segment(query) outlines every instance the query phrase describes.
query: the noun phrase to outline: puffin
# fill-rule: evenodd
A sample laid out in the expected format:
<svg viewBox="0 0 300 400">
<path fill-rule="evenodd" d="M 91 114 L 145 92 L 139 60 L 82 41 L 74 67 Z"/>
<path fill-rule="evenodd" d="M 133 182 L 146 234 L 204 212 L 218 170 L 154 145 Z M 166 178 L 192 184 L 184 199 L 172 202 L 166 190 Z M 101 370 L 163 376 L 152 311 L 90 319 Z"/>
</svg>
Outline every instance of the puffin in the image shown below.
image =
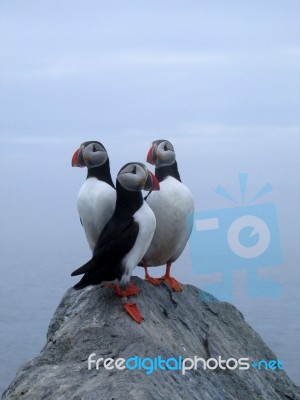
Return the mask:
<svg viewBox="0 0 300 400">
<path fill-rule="evenodd" d="M 81 223 L 82 223 L 89 246 L 93 253 L 95 245 L 100 234 L 114 212 L 116 199 L 116 192 L 114 184 L 111 177 L 109 159 L 108 154 L 103 144 L 97 141 L 86 141 L 80 145 L 79 149 L 76 150 L 72 158 L 72 167 L 87 167 L 87 177 L 80 189 L 77 198 L 77 207 Z"/>
<path fill-rule="evenodd" d="M 171 266 L 183 252 L 192 230 L 194 206 L 194 201 L 191 191 L 182 183 L 179 172 L 173 145 L 167 140 L 157 140 L 153 142 L 147 156 L 147 162 L 155 166 L 155 174 L 160 184 L 160 190 L 156 192 L 150 192 L 147 198 L 147 202 L 156 216 L 156 229 L 151 243 L 140 264 L 142 264 L 145 270 L 145 280 L 155 285 L 159 285 L 161 281 L 166 282 L 173 291 L 180 292 L 182 288 L 179 282 L 171 276 L 170 272 Z M 166 265 L 166 273 L 159 279 L 151 277 L 148 272 L 148 267 Z"/>
<path fill-rule="evenodd" d="M 159 183 L 156 177 L 148 170 L 144 164 L 137 162 L 132 162 L 124 165 L 120 170 L 117 176 L 116 183 L 116 206 L 113 215 L 102 231 L 95 245 L 93 256 L 88 262 L 73 272 L 70 276 L 85 275 L 73 288 L 78 290 L 90 285 L 96 285 L 105 282 L 114 282 L 118 284 L 120 293 L 125 311 L 131 316 L 134 321 L 141 323 L 143 319 L 135 303 L 129 303 L 127 297 L 127 290 L 132 272 L 147 250 L 152 240 L 156 225 L 156 219 L 154 214 L 149 206 L 144 200 L 141 190 L 154 191 L 159 190 Z"/>
</svg>

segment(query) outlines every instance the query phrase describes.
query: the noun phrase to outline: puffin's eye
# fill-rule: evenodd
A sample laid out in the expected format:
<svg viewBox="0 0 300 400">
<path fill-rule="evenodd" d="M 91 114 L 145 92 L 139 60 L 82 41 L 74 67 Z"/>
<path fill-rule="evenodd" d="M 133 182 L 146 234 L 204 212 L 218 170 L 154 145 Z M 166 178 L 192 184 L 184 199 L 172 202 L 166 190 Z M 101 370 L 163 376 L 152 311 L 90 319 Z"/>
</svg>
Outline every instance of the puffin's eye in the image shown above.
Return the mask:
<svg viewBox="0 0 300 400">
<path fill-rule="evenodd" d="M 96 152 L 97 150 L 95 143 L 93 146 L 93 152 Z"/>
<path fill-rule="evenodd" d="M 136 166 L 134 166 L 133 170 L 131 172 L 132 174 L 136 174 Z"/>
<path fill-rule="evenodd" d="M 167 151 L 168 149 L 167 144 L 165 144 L 164 147 L 164 151 Z"/>
</svg>

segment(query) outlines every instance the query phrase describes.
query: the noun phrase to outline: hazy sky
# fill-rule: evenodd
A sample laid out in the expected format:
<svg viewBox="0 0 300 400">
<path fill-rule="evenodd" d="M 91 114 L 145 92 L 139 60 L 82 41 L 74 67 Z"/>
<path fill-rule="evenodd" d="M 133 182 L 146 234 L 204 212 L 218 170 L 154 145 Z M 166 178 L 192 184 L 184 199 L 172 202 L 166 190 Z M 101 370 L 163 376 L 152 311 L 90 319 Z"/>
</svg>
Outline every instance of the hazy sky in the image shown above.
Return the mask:
<svg viewBox="0 0 300 400">
<path fill-rule="evenodd" d="M 68 207 L 73 200 L 86 172 L 69 169 L 71 155 L 81 142 L 92 139 L 101 140 L 109 151 L 113 177 L 125 161 L 144 160 L 150 143 L 157 138 L 168 138 L 174 143 L 183 179 L 194 190 L 197 209 L 211 208 L 215 205 L 212 194 L 217 184 L 234 185 L 238 172 L 249 172 L 254 191 L 266 181 L 271 181 L 275 187 L 281 185 L 281 191 L 277 196 L 282 201 L 290 190 L 296 205 L 299 193 L 298 156 L 300 129 L 300 2 L 291 0 L 239 1 L 146 1 L 52 0 L 2 0 L 0 4 L 0 28 L 1 82 L 0 113 L 1 131 L 0 164 L 4 182 L 12 186 L 5 194 L 15 191 L 14 174 L 25 198 L 28 191 L 33 210 L 35 198 L 42 196 L 39 207 L 50 207 L 55 198 L 58 208 Z M 20 201 L 16 195 L 14 200 L 7 196 L 7 202 Z M 207 192 L 203 193 L 202 184 L 208 186 Z M 49 193 L 47 181 L 52 181 Z"/>
<path fill-rule="evenodd" d="M 4 136 L 77 136 L 80 142 L 81 137 L 131 131 L 140 133 L 165 134 L 210 131 L 216 128 L 237 127 L 242 134 L 244 126 L 270 128 L 281 126 L 295 130 L 299 125 L 299 111 L 300 106 L 299 85 L 300 30 L 299 26 L 300 4 L 298 0 L 229 1 L 182 1 L 172 0 L 156 1 L 42 0 L 30 1 L 2 0 L 0 5 L 1 21 L 1 123 Z"/>
<path fill-rule="evenodd" d="M 274 202 L 277 208 L 283 252 L 288 255 L 277 277 L 284 287 L 284 301 L 260 304 L 237 299 L 235 303 L 265 336 L 270 330 L 271 323 L 274 334 L 268 342 L 292 364 L 300 358 L 292 346 L 288 349 L 279 346 L 292 343 L 299 328 L 299 283 L 300 197 L 300 2 L 291 0 L 244 1 L 240 0 L 185 0 L 118 1 L 81 0 L 0 0 L 0 181 L 1 206 L 0 211 L 1 267 L 4 271 L 0 283 L 0 298 L 6 324 L 3 328 L 5 339 L 1 343 L 4 349 L 16 346 L 14 332 L 22 329 L 23 339 L 16 351 L 22 354 L 26 340 L 35 345 L 41 338 L 40 329 L 44 332 L 54 309 L 66 289 L 74 283 L 69 273 L 86 261 L 90 254 L 76 210 L 76 196 L 87 171 L 71 168 L 71 155 L 83 141 L 94 139 L 102 141 L 109 152 L 113 177 L 124 163 L 131 161 L 144 161 L 151 141 L 166 137 L 174 143 L 182 179 L 193 191 L 197 211 L 231 206 L 213 192 L 219 183 L 235 196 L 239 195 L 238 173 L 249 172 L 249 197 L 253 196 L 265 183 L 271 182 L 274 190 L 263 201 Z M 200 285 L 200 278 L 192 275 L 187 257 L 174 266 L 175 276 L 182 281 Z M 267 318 L 275 308 L 281 316 L 272 324 Z M 293 289 L 284 279 L 289 276 L 294 285 Z M 285 311 L 287 304 L 292 318 Z M 44 306 L 37 307 L 42 298 Z M 33 355 L 29 348 L 27 356 Z"/>
</svg>

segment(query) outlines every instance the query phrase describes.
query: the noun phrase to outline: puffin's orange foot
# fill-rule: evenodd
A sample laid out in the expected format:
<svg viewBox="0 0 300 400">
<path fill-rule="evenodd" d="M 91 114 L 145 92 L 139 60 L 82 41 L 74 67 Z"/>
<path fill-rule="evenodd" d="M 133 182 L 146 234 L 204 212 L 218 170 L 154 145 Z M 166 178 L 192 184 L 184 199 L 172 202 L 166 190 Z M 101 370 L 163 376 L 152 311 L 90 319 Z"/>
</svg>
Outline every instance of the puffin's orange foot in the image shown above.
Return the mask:
<svg viewBox="0 0 300 400">
<path fill-rule="evenodd" d="M 159 286 L 160 282 L 161 284 L 161 279 L 159 278 L 154 278 L 148 275 L 148 276 L 145 277 L 145 280 L 156 286 Z"/>
<path fill-rule="evenodd" d="M 156 286 L 158 286 L 160 284 L 161 280 L 160 278 L 155 278 L 151 277 L 148 273 L 148 267 L 145 263 L 144 265 L 145 275 L 145 280 Z"/>
<path fill-rule="evenodd" d="M 135 285 L 131 283 L 129 283 L 126 290 L 125 291 L 121 289 L 120 288 L 117 284 L 111 283 L 103 285 L 107 287 L 112 287 L 117 295 L 120 297 L 124 297 L 136 295 L 140 292 L 140 289 Z"/>
<path fill-rule="evenodd" d="M 131 316 L 132 319 L 138 323 L 140 323 L 144 320 L 136 304 L 132 303 L 125 303 L 124 305 L 123 303 L 123 307 L 127 313 Z"/>
<path fill-rule="evenodd" d="M 135 285 L 133 283 L 129 283 L 125 292 L 128 295 L 126 296 L 131 296 L 138 295 L 140 291 L 140 289 Z"/>
<path fill-rule="evenodd" d="M 174 278 L 173 277 L 164 275 L 161 279 L 162 280 L 167 283 L 170 288 L 174 291 L 177 292 L 181 292 L 182 290 L 182 288 L 179 282 Z"/>
</svg>

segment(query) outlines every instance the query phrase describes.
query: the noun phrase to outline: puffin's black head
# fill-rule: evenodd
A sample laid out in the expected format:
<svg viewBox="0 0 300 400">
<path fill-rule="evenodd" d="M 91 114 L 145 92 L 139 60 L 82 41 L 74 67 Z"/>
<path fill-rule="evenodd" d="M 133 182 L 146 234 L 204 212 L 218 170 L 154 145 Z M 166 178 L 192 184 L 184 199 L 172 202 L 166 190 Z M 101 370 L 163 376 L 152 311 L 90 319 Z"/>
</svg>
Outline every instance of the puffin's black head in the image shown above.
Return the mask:
<svg viewBox="0 0 300 400">
<path fill-rule="evenodd" d="M 119 172 L 117 176 L 117 180 L 123 188 L 129 191 L 133 191 L 148 190 L 146 191 L 155 190 L 159 190 L 159 183 L 156 177 L 148 170 L 144 164 L 137 162 L 132 162 L 124 165 Z"/>
<path fill-rule="evenodd" d="M 176 160 L 174 148 L 172 144 L 167 140 L 155 140 L 157 141 L 153 141 L 152 146 L 149 151 L 147 157 L 147 162 L 151 163 L 152 164 L 157 168 L 174 164 Z"/>
<path fill-rule="evenodd" d="M 108 155 L 106 150 L 104 146 L 100 142 L 96 141 L 88 141 L 81 144 L 80 148 L 75 152 L 72 158 L 72 167 L 84 167 L 91 168 L 98 167 L 104 164 L 108 159 Z"/>
</svg>

